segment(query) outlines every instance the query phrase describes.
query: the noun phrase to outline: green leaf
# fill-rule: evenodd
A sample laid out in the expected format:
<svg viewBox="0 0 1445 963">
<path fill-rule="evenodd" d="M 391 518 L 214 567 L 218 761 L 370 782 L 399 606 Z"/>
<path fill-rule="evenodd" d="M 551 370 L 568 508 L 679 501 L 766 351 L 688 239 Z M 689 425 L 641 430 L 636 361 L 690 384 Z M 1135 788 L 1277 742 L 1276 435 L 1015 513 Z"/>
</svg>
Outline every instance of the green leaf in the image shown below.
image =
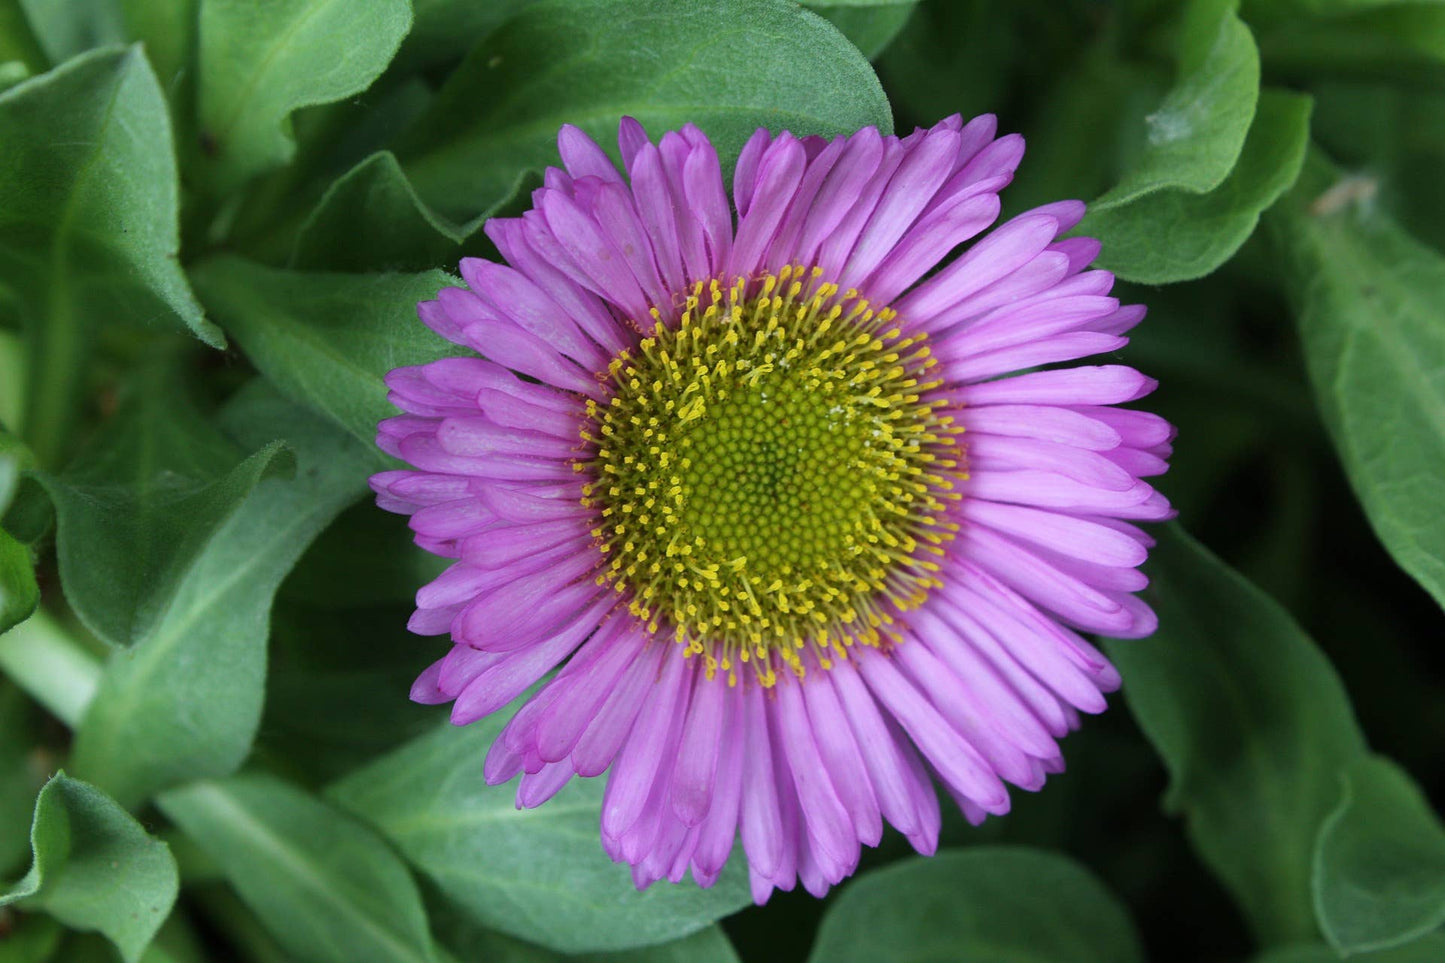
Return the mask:
<svg viewBox="0 0 1445 963">
<path fill-rule="evenodd" d="M 1445 326 L 1440 323 L 1440 305 L 1445 302 L 1445 258 L 1411 238 L 1379 210 L 1352 202 L 1359 182 L 1340 177 L 1328 162 L 1312 154 L 1298 184 L 1268 218 L 1282 261 L 1309 372 L 1322 413 L 1351 483 L 1378 537 L 1399 565 L 1445 606 L 1445 514 L 1439 510 L 1440 479 L 1445 477 Z"/>
<path fill-rule="evenodd" d="M 1343 798 L 1321 827 L 1316 850 L 1313 882 L 1316 913 L 1327 940 L 1343 954 L 1387 948 L 1411 941 L 1445 924 L 1445 830 L 1422 792 L 1399 766 L 1379 755 L 1358 759 L 1341 773 Z"/>
<path fill-rule="evenodd" d="M 810 0 L 804 5 L 831 23 L 870 60 L 876 59 L 902 30 L 917 6 L 915 0 L 902 0 L 869 4 L 831 2 L 827 0 Z"/>
<path fill-rule="evenodd" d="M 33 30 L 51 63 L 59 64 L 94 48 L 123 42 L 126 38 L 121 17 L 115 0 L 19 0 L 20 7 L 24 10 Z"/>
<path fill-rule="evenodd" d="M 397 413 L 387 400 L 383 376 L 394 367 L 424 363 L 449 354 L 464 353 L 416 320 L 415 303 L 434 298 L 439 288 L 460 283 L 443 272 L 369 275 L 306 273 L 270 268 L 230 256 L 204 263 L 193 275 L 204 299 L 254 363 L 283 393 L 328 416 L 372 450 L 378 420 Z"/>
<path fill-rule="evenodd" d="M 230 773 L 243 761 L 254 737 L 263 702 L 269 611 L 276 588 L 307 544 L 340 510 L 363 494 L 371 454 L 340 433 L 256 384 L 230 405 L 221 422 L 243 446 L 280 438 L 295 451 L 298 465 L 295 479 L 268 479 L 211 537 L 181 578 L 173 598 L 144 639 L 109 659 L 96 697 L 78 728 L 73 767 L 130 804 L 181 780 Z"/>
<path fill-rule="evenodd" d="M 72 928 L 99 931 L 117 946 L 127 963 L 137 961 L 174 905 L 178 889 L 177 868 L 167 846 L 154 838 L 113 800 L 94 787 L 60 773 L 51 779 L 37 796 L 31 834 L 34 863 L 25 878 L 0 896 L 0 907 L 24 898 L 26 905 L 41 908 Z"/>
<path fill-rule="evenodd" d="M 788 128 L 799 134 L 841 134 L 872 124 L 891 132 L 890 110 L 878 81 L 863 56 L 831 26 L 788 0 L 696 0 L 682 6 L 666 0 L 637 0 L 622 5 L 608 0 L 545 0 L 530 6 L 487 37 L 451 76 L 429 110 L 399 142 L 396 152 L 421 197 L 444 215 L 463 221 L 496 204 L 512 187 L 521 172 L 556 162 L 556 134 L 562 123 L 576 123 L 604 145 L 614 143 L 619 117 L 632 114 L 656 135 L 692 121 L 710 136 L 727 165 L 757 127 Z"/>
<path fill-rule="evenodd" d="M 101 321 L 179 322 L 212 346 L 224 346 L 220 331 L 205 320 L 178 262 L 178 188 L 170 122 L 159 85 L 139 47 L 91 52 L 0 94 L 0 194 L 0 295 L 8 290 L 13 308 L 0 296 L 0 313 L 15 311 L 30 332 L 30 395 L 24 420 L 25 435 L 44 466 L 55 467 L 74 414 L 84 362 Z"/>
<path fill-rule="evenodd" d="M 1319 17 L 1301 16 L 1284 5 L 1261 9 L 1260 49 L 1271 70 L 1291 79 L 1333 76 L 1387 80 L 1436 87 L 1445 79 L 1445 10 L 1438 3 L 1395 0 L 1369 0 L 1362 2 L 1329 0 L 1313 4 Z"/>
<path fill-rule="evenodd" d="M 477 923 L 562 952 L 626 949 L 671 940 L 691 933 L 747 904 L 750 896 L 739 856 L 712 889 L 660 883 L 639 894 L 626 867 L 609 861 L 600 844 L 598 823 L 604 780 L 576 778 L 553 799 L 535 810 L 519 811 L 514 804 L 515 785 L 487 786 L 482 775 L 482 759 L 511 713 L 503 711 L 467 727 L 446 726 L 409 743 L 333 785 L 327 795 L 380 830 L 401 852 Z"/>
<path fill-rule="evenodd" d="M 291 266 L 303 270 L 363 271 L 384 270 L 423 270 L 455 259 L 458 246 L 480 226 L 485 216 L 462 225 L 443 217 L 418 197 L 390 150 L 371 155 L 332 184 L 300 229 Z"/>
<path fill-rule="evenodd" d="M 218 193 L 229 191 L 257 174 L 289 162 L 296 150 L 289 119 L 295 109 L 337 101 L 364 91 L 388 64 L 411 25 L 410 4 L 401 0 L 203 0 L 199 23 L 199 66 L 197 108 L 200 142 L 210 186 Z"/>
<path fill-rule="evenodd" d="M 1049 852 L 1018 847 L 979 847 L 945 852 L 931 858 L 910 858 L 863 875 L 846 886 L 825 914 L 809 959 L 813 963 L 928 963 L 932 961 L 991 963 L 1004 959 L 1021 963 L 1142 963 L 1143 954 L 1126 911 L 1098 880 L 1073 861 Z"/>
<path fill-rule="evenodd" d="M 0 633 L 4 633 L 31 615 L 39 601 L 39 590 L 34 571 L 34 560 L 29 547 L 4 529 L 0 529 Z M 0 518 L 4 517 L 11 504 L 20 482 L 20 471 L 31 466 L 33 458 L 26 446 L 0 427 Z"/>
<path fill-rule="evenodd" d="M 470 923 L 448 905 L 442 903 L 433 913 L 432 919 L 439 941 L 450 949 L 461 961 L 484 960 L 488 963 L 740 963 L 738 955 L 719 925 L 714 924 L 678 940 L 614 952 L 563 954 Z"/>
<path fill-rule="evenodd" d="M 144 43 L 147 55 L 166 90 L 174 97 L 176 85 L 189 83 L 189 72 L 193 63 L 198 7 L 202 0 L 118 0 L 127 37 Z"/>
<path fill-rule="evenodd" d="M 1275 202 L 1295 181 L 1303 163 L 1309 136 L 1310 97 L 1268 89 L 1261 94 L 1255 118 L 1238 162 L 1223 183 L 1205 195 L 1170 189 L 1159 191 L 1131 203 L 1094 212 L 1079 226 L 1079 232 L 1099 239 L 1104 244 L 1098 264 L 1133 282 L 1160 284 L 1189 280 L 1209 274 L 1230 258 L 1253 232 L 1263 211 Z"/>
<path fill-rule="evenodd" d="M 1172 188 L 1199 194 L 1212 191 L 1224 182 L 1240 156 L 1254 115 L 1259 91 L 1260 68 L 1258 52 L 1249 30 L 1234 12 L 1238 0 L 1193 0 L 1186 10 L 1182 31 L 1179 79 L 1156 110 L 1146 117 L 1145 143 L 1137 161 L 1118 183 L 1090 206 L 1097 211 L 1125 205 L 1152 192 Z"/>
<path fill-rule="evenodd" d="M 1407 945 L 1377 952 L 1368 952 L 1349 956 L 1350 963 L 1436 963 L 1445 958 L 1445 936 L 1432 934 Z M 1274 949 L 1254 958 L 1253 963 L 1340 963 L 1342 957 L 1333 949 L 1323 944 L 1294 946 Z"/>
<path fill-rule="evenodd" d="M 245 901 L 282 945 L 299 959 L 319 963 L 428 963 L 437 959 L 419 894 L 405 866 L 371 830 L 320 800 L 284 782 L 268 776 L 246 775 L 222 780 L 195 783 L 164 793 L 157 803 L 217 863 Z"/>
<path fill-rule="evenodd" d="M 1126 701 L 1171 774 L 1165 808 L 1183 815 L 1192 844 L 1206 864 L 1222 879 L 1263 943 L 1316 937 L 1310 882 L 1317 828 L 1338 799 L 1338 772 L 1365 750 L 1345 691 L 1330 664 L 1286 612 L 1174 526 L 1163 529 L 1151 557 L 1151 585 L 1145 597 L 1158 613 L 1160 628 L 1149 640 L 1108 642 L 1107 651 L 1123 674 Z"/>
<path fill-rule="evenodd" d="M 20 0 L 0 0 L 0 62 L 19 63 L 26 73 L 42 72 L 48 65 Z"/>
<path fill-rule="evenodd" d="M 0 963 L 44 963 L 55 958 L 56 951 L 61 942 L 63 929 L 53 918 L 38 914 L 27 914 L 13 922 L 4 940 L 0 942 Z"/>
<path fill-rule="evenodd" d="M 209 543 L 264 477 L 290 468 L 290 459 L 277 444 L 267 445 L 247 458 L 191 405 L 172 365 L 149 365 L 132 378 L 117 415 L 62 474 L 38 476 L 55 503 L 57 518 L 57 555 L 67 599 L 88 629 L 114 645 L 131 645 L 148 634 L 171 606 L 182 580 Z"/>
<path fill-rule="evenodd" d="M 488 0 L 480 3 L 475 0 L 412 0 L 414 24 L 396 57 L 392 69 L 424 69 L 458 60 L 477 42 L 535 0 Z"/>
</svg>

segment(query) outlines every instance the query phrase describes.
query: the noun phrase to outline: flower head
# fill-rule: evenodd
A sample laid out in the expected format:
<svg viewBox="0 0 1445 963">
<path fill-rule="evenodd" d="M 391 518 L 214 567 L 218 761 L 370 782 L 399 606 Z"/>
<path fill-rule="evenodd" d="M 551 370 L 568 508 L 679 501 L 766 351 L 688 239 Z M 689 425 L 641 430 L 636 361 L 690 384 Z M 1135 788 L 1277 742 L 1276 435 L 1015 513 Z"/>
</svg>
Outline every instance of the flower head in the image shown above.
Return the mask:
<svg viewBox="0 0 1445 963">
<path fill-rule="evenodd" d="M 1149 538 L 1132 522 L 1167 518 L 1170 507 L 1142 478 L 1164 472 L 1173 429 L 1154 414 L 1116 407 L 1150 393 L 1154 382 L 1123 365 L 1045 367 L 1119 349 L 1144 308 L 1117 304 L 1109 272 L 1088 269 L 1098 242 L 1061 236 L 1083 217 L 1081 202 L 1059 202 L 1019 215 L 986 235 L 1024 147 L 986 115 L 964 125 L 958 116 L 899 140 L 871 129 L 831 140 L 757 131 L 738 159 L 730 204 L 712 144 L 691 125 L 654 143 L 628 118 L 618 134 L 626 177 L 584 133 L 567 126 L 558 137 L 561 158 L 521 219 L 492 219 L 486 230 L 507 263 L 463 259 L 464 288 L 447 288 L 418 308 L 425 324 L 479 354 L 391 372 L 391 400 L 406 413 L 381 423 L 378 444 L 416 469 L 374 476 L 380 506 L 411 515 L 418 545 L 457 562 L 418 593 L 414 632 L 451 635 L 452 650 L 417 679 L 413 699 L 453 703 L 452 720 L 463 725 L 501 708 L 557 668 L 501 732 L 484 765 L 493 784 L 519 775 L 518 805 L 540 806 L 574 776 L 609 774 L 601 820 L 602 845 L 645 886 L 662 878 L 713 883 L 740 837 L 758 902 L 798 881 L 818 895 L 849 874 L 888 821 L 925 854 L 937 846 L 936 777 L 974 822 L 1009 809 L 1008 783 L 1031 791 L 1064 766 L 1057 740 L 1104 705 L 1119 676 L 1079 630 L 1134 638 L 1153 631 L 1154 615 L 1136 597 Z"/>
</svg>

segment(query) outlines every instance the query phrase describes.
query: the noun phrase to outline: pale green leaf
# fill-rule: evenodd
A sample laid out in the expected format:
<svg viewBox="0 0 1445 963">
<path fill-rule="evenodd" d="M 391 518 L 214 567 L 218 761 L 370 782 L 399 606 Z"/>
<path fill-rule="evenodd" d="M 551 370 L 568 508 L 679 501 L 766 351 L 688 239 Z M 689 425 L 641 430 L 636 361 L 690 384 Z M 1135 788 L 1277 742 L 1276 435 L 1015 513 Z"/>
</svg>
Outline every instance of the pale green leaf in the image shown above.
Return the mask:
<svg viewBox="0 0 1445 963">
<path fill-rule="evenodd" d="M 270 776 L 248 775 L 191 784 L 163 794 L 158 806 L 217 863 L 242 897 L 281 944 L 300 960 L 319 963 L 432 963 L 436 957 L 420 896 L 404 864 L 371 830 L 313 796 Z"/>
<path fill-rule="evenodd" d="M 127 963 L 137 962 L 173 906 L 178 890 L 178 874 L 167 845 L 151 837 L 142 826 L 113 800 L 93 786 L 60 773 L 50 780 L 37 796 L 31 834 L 33 861 L 29 874 L 7 891 L 0 892 L 0 907 L 22 899 L 28 907 L 41 908 L 72 928 L 100 931 L 118 947 Z"/>
</svg>

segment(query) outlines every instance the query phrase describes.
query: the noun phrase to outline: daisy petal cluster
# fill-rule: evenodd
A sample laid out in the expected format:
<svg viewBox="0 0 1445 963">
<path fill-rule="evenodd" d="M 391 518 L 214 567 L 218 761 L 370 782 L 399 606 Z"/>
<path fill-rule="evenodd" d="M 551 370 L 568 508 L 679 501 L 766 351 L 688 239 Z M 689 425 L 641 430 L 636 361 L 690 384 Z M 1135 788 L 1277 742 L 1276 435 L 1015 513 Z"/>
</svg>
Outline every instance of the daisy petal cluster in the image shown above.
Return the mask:
<svg viewBox="0 0 1445 963">
<path fill-rule="evenodd" d="M 1170 516 L 1168 502 L 1144 479 L 1165 472 L 1173 430 L 1162 418 L 1124 405 L 1148 395 L 1155 382 L 1121 364 L 1059 366 L 1120 349 L 1145 310 L 1112 298 L 1113 275 L 1091 268 L 1099 243 L 1066 235 L 1085 214 L 1079 201 L 1052 203 L 993 226 L 1025 145 L 984 116 L 895 137 L 869 129 L 831 140 L 758 130 L 740 154 L 729 195 L 714 146 L 692 125 L 653 140 L 629 118 L 617 137 L 623 169 L 578 128 L 564 127 L 557 139 L 563 167 L 549 169 L 528 213 L 485 227 L 505 262 L 463 259 L 460 286 L 418 306 L 422 322 L 477 355 L 393 370 L 386 381 L 402 414 L 381 423 L 378 445 L 413 467 L 372 478 L 382 508 L 408 514 L 419 546 L 456 562 L 418 594 L 413 632 L 450 636 L 451 649 L 415 682 L 414 700 L 450 704 L 457 725 L 486 717 L 541 683 L 500 734 L 484 763 L 489 783 L 519 779 L 517 805 L 539 807 L 576 776 L 606 776 L 600 841 L 643 888 L 662 878 L 711 885 L 740 844 L 758 903 L 798 882 L 818 896 L 850 874 L 888 822 L 924 854 L 937 848 L 940 783 L 971 822 L 1008 811 L 1010 786 L 1033 791 L 1064 766 L 1059 741 L 1119 685 L 1119 675 L 1080 632 L 1139 638 L 1155 629 L 1153 612 L 1135 596 L 1150 539 L 1136 524 Z"/>
</svg>

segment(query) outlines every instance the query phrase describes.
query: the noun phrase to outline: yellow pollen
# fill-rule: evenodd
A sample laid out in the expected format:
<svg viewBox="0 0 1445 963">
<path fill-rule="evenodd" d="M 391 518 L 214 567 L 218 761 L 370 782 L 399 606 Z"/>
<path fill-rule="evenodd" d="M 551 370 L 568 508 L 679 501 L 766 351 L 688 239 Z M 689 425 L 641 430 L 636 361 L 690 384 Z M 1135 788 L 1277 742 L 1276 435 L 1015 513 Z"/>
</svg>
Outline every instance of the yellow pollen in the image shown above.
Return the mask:
<svg viewBox="0 0 1445 963">
<path fill-rule="evenodd" d="M 936 557 L 958 528 L 946 518 L 964 462 L 961 425 L 944 396 L 925 334 L 905 335 L 894 313 L 820 278 L 820 270 L 786 266 L 776 274 L 737 280 L 726 290 L 718 281 L 696 284 L 675 327 L 657 323 L 651 335 L 614 358 L 598 379 L 611 393 L 605 403 L 589 402 L 576 469 L 587 476 L 581 503 L 595 513 L 593 536 L 611 562 L 599 579 L 630 595 L 632 614 L 676 639 L 689 656 L 702 656 L 709 678 L 721 667 L 732 685 L 738 665 L 750 665 L 760 682 L 771 685 L 779 662 L 801 676 L 808 663 L 827 669 L 856 643 L 880 647 L 897 637 L 878 630 L 894 621 L 890 611 L 914 608 L 938 585 Z"/>
</svg>

